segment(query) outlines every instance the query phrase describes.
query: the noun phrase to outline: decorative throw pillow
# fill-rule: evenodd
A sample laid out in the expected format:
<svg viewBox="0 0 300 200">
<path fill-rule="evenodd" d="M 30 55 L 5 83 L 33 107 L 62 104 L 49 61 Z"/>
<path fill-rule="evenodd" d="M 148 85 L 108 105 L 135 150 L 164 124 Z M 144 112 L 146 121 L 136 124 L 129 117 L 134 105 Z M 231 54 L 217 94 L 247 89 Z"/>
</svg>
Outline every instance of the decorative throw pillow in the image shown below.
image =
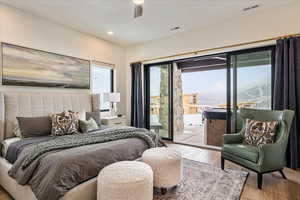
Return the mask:
<svg viewBox="0 0 300 200">
<path fill-rule="evenodd" d="M 14 135 L 19 138 L 22 138 L 22 134 L 17 120 L 14 124 L 13 131 Z"/>
<path fill-rule="evenodd" d="M 86 119 L 89 120 L 91 118 L 93 118 L 97 124 L 99 128 L 101 125 L 101 123 L 100 110 L 97 111 L 91 112 L 86 112 Z"/>
<path fill-rule="evenodd" d="M 70 111 L 67 111 L 59 114 L 55 114 L 51 116 L 52 118 L 52 126 L 51 135 L 59 136 L 64 135 L 78 134 L 78 125 L 79 113 Z"/>
<path fill-rule="evenodd" d="M 251 145 L 257 146 L 265 144 L 274 143 L 276 135 L 277 125 L 278 127 L 278 122 L 276 121 L 272 121 L 266 122 L 248 119 L 246 119 L 246 126 L 244 143 Z"/>
<path fill-rule="evenodd" d="M 33 137 L 44 136 L 50 135 L 51 131 L 51 117 L 47 116 L 43 116 L 41 117 L 17 117 L 17 119 L 20 131 L 23 138 Z"/>
<path fill-rule="evenodd" d="M 82 132 L 85 133 L 86 133 L 99 129 L 99 128 L 96 122 L 93 118 L 90 118 L 90 119 L 86 121 L 87 120 L 79 120 L 79 126 Z"/>
</svg>

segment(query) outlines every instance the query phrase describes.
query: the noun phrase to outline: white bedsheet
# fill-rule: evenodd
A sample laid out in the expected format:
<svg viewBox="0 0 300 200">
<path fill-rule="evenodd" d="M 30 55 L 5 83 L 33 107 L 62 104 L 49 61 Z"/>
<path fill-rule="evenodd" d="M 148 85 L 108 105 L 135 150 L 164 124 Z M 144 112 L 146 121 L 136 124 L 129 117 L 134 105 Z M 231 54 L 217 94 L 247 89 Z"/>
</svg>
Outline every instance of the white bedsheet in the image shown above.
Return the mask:
<svg viewBox="0 0 300 200">
<path fill-rule="evenodd" d="M 21 140 L 21 138 L 15 137 L 14 138 L 10 138 L 6 139 L 0 143 L 2 144 L 1 147 L 1 153 L 3 154 L 0 154 L 4 157 L 6 157 L 6 154 L 9 146 L 13 143 L 17 141 Z"/>
</svg>

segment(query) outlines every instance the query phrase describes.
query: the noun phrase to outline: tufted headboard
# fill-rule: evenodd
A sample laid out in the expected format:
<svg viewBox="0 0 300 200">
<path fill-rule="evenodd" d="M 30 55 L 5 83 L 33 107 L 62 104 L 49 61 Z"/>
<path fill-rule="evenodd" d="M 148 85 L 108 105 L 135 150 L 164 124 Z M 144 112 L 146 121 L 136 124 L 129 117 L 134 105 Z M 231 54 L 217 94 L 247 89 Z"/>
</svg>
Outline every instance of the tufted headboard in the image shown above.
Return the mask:
<svg viewBox="0 0 300 200">
<path fill-rule="evenodd" d="M 0 141 L 1 141 L 7 138 L 14 137 L 13 131 L 14 125 L 16 121 L 16 117 L 33 117 L 44 116 L 68 110 L 79 111 L 89 111 L 96 110 L 100 108 L 100 100 L 99 95 L 92 95 L 85 93 L 69 93 L 71 94 L 48 92 L 13 92 L 4 92 L 0 93 Z"/>
</svg>

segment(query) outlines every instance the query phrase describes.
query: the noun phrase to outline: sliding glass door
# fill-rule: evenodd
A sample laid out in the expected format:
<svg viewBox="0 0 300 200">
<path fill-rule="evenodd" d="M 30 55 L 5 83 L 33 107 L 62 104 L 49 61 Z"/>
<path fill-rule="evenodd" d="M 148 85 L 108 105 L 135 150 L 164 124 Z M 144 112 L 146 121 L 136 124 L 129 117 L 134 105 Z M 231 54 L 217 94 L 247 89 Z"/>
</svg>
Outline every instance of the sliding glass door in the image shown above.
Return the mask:
<svg viewBox="0 0 300 200">
<path fill-rule="evenodd" d="M 145 65 L 145 98 L 146 128 L 153 130 L 165 139 L 173 140 L 173 136 L 177 142 L 186 143 L 200 146 L 205 145 L 209 145 L 222 146 L 223 133 L 230 133 L 238 131 L 240 128 L 237 123 L 237 111 L 241 108 L 272 109 L 272 99 L 274 56 L 274 46 L 225 53 L 168 62 Z M 191 144 L 191 138 L 197 142 Z M 174 71 L 175 77 L 172 76 Z"/>
<path fill-rule="evenodd" d="M 229 99 L 231 103 L 229 111 L 230 109 L 232 111 L 231 120 L 228 124 L 230 124 L 232 132 L 236 132 L 239 128 L 237 122 L 237 110 L 240 108 L 270 109 L 272 108 L 272 91 L 273 83 L 272 79 L 274 51 L 272 47 L 266 47 L 264 48 L 254 49 L 236 52 L 229 54 L 230 64 L 230 70 L 228 71 L 230 76 L 230 88 L 231 98 Z"/>
<path fill-rule="evenodd" d="M 145 88 L 146 88 L 145 92 L 146 102 L 145 101 L 146 109 L 146 124 L 147 128 L 154 131 L 159 134 L 162 138 L 172 140 L 173 138 L 173 128 L 172 102 L 172 90 L 173 86 L 172 81 L 172 63 L 168 62 L 169 63 L 163 63 L 151 65 L 145 65 Z"/>
</svg>

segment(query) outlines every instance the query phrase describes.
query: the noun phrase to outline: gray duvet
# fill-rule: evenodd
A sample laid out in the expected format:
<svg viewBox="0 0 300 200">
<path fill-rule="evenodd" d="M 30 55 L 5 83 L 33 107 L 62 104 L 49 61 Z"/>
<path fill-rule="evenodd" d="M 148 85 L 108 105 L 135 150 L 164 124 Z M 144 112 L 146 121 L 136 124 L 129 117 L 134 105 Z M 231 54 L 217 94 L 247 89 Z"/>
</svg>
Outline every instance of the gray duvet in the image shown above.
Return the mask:
<svg viewBox="0 0 300 200">
<path fill-rule="evenodd" d="M 114 129 L 112 134 L 108 134 L 110 129 L 93 133 L 93 137 L 99 140 L 92 142 L 88 139 L 83 139 L 79 136 L 69 137 L 67 141 L 61 136 L 56 138 L 46 139 L 37 143 L 31 142 L 27 145 L 20 145 L 22 150 L 17 153 L 17 159 L 9 173 L 11 177 L 15 178 L 18 183 L 22 185 L 29 184 L 38 200 L 55 200 L 61 198 L 64 194 L 77 185 L 97 176 L 100 170 L 112 163 L 125 160 L 134 160 L 140 157 L 145 150 L 149 148 L 157 145 L 157 138 L 151 133 L 143 129 L 124 128 Z M 63 139 L 66 141 L 66 145 L 64 145 Z M 71 138 L 73 142 L 68 141 Z"/>
</svg>

